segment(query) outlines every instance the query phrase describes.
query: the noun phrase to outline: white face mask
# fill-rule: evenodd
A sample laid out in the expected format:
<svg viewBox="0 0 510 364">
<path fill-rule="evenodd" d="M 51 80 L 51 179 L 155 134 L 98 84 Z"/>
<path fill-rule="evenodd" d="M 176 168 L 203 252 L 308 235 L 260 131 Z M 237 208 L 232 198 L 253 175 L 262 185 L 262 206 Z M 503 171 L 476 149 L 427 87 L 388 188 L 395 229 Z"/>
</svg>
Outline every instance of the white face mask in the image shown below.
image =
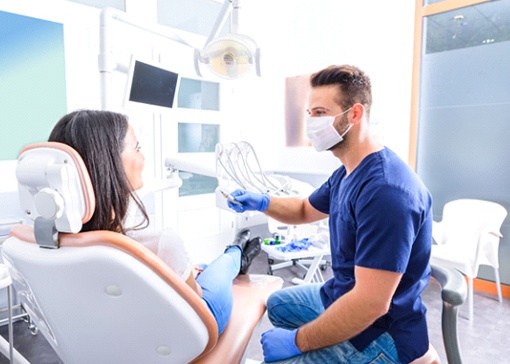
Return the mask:
<svg viewBox="0 0 510 364">
<path fill-rule="evenodd" d="M 322 116 L 318 117 L 306 116 L 306 129 L 307 135 L 315 149 L 319 152 L 324 151 L 343 141 L 343 138 L 353 125 L 352 122 L 345 132 L 341 136 L 337 131 L 333 125 L 335 118 L 348 112 L 352 108 L 350 108 L 339 114 L 334 116 Z"/>
</svg>

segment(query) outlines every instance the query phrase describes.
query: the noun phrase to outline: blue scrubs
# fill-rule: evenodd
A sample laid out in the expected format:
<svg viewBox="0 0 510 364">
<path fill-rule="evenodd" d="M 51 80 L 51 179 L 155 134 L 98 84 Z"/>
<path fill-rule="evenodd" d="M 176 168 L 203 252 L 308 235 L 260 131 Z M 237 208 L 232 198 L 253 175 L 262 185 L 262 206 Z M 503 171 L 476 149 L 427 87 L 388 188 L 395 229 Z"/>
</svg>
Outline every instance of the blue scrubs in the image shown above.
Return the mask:
<svg viewBox="0 0 510 364">
<path fill-rule="evenodd" d="M 310 195 L 309 200 L 314 208 L 329 215 L 333 278 L 326 282 L 320 290 L 321 298 L 325 308 L 329 307 L 333 302 L 355 286 L 354 270 L 356 266 L 371 268 L 403 273 L 402 279 L 395 293 L 388 313 L 379 319 L 363 332 L 350 340 L 357 350 L 362 351 L 374 340 L 387 331 L 394 340 L 401 362 L 409 362 L 421 356 L 428 350 L 429 342 L 425 315 L 426 309 L 421 300 L 420 294 L 427 285 L 430 275 L 429 259 L 431 250 L 432 208 L 432 197 L 416 174 L 390 149 L 386 148 L 366 157 L 354 171 L 347 177 L 345 167 L 341 167 L 318 189 Z"/>
</svg>

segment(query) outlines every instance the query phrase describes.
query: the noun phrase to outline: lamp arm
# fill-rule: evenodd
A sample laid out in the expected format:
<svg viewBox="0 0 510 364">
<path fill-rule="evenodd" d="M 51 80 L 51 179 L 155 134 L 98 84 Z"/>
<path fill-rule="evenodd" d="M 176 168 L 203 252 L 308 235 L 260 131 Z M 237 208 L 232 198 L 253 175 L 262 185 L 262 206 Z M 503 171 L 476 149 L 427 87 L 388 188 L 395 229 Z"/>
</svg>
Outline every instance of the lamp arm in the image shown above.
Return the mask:
<svg viewBox="0 0 510 364">
<path fill-rule="evenodd" d="M 164 37 L 170 39 L 194 49 L 195 46 L 173 31 L 169 30 L 165 27 L 145 24 L 129 17 L 126 13 L 116 9 L 106 7 L 108 8 L 103 9 L 101 16 L 101 26 L 104 22 L 108 22 L 109 18 L 120 21 L 132 26 Z"/>
<path fill-rule="evenodd" d="M 257 47 L 255 55 L 255 59 L 256 73 L 257 76 L 261 77 L 260 59 L 260 48 Z"/>
<path fill-rule="evenodd" d="M 216 38 L 225 22 L 232 8 L 231 9 L 232 0 L 225 0 L 220 11 L 213 27 L 204 45 L 204 49 L 214 38 Z"/>
<path fill-rule="evenodd" d="M 239 19 L 239 11 L 240 7 L 239 4 L 239 0 L 232 0 L 232 7 L 231 26 L 231 32 L 232 34 L 236 34 L 238 33 Z"/>
</svg>

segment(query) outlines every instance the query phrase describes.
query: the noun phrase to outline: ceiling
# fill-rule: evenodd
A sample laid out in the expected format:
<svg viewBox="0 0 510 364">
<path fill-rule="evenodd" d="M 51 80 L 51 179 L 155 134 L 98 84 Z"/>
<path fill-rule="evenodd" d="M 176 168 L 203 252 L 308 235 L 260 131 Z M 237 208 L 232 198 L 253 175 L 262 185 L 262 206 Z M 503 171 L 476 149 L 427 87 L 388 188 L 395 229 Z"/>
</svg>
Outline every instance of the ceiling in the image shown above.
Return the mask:
<svg viewBox="0 0 510 364">
<path fill-rule="evenodd" d="M 496 42 L 502 42 L 510 40 L 510 0 L 498 0 L 479 4 L 427 17 L 424 23 L 424 32 L 426 41 L 425 48 L 425 53 L 430 53 L 446 51 L 455 49 L 486 45 Z"/>
</svg>

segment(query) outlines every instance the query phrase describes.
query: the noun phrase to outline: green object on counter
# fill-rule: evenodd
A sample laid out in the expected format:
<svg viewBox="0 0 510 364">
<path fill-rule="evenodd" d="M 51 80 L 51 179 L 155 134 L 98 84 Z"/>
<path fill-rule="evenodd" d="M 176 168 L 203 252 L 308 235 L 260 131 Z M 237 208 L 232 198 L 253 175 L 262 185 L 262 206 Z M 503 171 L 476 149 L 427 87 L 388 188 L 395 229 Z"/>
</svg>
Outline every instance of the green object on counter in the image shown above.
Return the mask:
<svg viewBox="0 0 510 364">
<path fill-rule="evenodd" d="M 281 240 L 280 242 L 279 237 L 275 237 L 275 239 L 273 239 L 267 238 L 263 240 L 264 244 L 267 245 L 277 245 L 281 244 Z"/>
</svg>

